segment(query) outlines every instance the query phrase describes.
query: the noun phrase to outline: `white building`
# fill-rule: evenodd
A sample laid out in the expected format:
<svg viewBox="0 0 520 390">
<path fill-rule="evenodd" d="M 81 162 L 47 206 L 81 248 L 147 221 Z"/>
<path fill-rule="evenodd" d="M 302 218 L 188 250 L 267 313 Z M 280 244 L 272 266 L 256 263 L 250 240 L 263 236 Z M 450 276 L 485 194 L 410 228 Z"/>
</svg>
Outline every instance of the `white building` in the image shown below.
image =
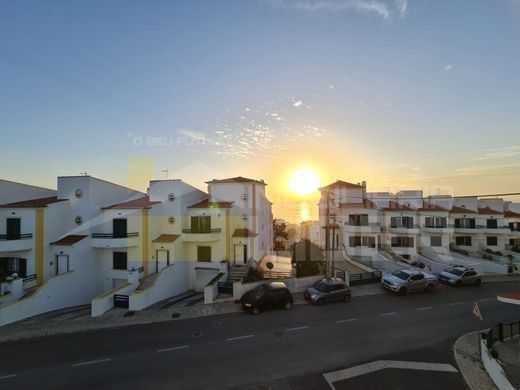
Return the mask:
<svg viewBox="0 0 520 390">
<path fill-rule="evenodd" d="M 319 221 L 305 221 L 300 224 L 301 239 L 306 239 L 317 245 L 320 245 L 321 235 L 321 230 L 320 226 Z"/>
</svg>

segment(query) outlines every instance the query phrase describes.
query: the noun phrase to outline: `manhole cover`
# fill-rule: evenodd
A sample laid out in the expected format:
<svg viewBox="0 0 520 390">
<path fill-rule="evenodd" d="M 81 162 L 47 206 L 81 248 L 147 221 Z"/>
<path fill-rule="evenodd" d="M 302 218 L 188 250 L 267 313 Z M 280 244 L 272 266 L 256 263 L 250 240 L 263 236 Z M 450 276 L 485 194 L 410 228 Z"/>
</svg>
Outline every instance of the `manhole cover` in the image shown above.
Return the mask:
<svg viewBox="0 0 520 390">
<path fill-rule="evenodd" d="M 217 322 L 215 323 L 213 323 L 212 326 L 213 328 L 217 328 L 221 327 L 221 323 Z"/>
<path fill-rule="evenodd" d="M 281 337 L 283 336 L 283 332 L 279 331 L 275 331 L 274 333 L 273 331 L 273 335 L 276 337 Z"/>
<path fill-rule="evenodd" d="M 193 335 L 194 338 L 198 338 L 203 334 L 200 332 L 195 332 Z"/>
<path fill-rule="evenodd" d="M 182 315 L 180 313 L 176 312 L 175 312 L 170 316 L 173 318 L 178 318 Z"/>
</svg>

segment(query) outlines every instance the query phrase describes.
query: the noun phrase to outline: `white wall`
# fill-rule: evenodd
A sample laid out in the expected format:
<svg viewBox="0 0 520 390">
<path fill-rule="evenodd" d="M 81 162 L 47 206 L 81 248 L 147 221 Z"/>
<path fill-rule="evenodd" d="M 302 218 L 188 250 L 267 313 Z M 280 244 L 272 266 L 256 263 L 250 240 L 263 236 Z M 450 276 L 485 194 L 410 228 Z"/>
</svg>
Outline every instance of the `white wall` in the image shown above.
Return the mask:
<svg viewBox="0 0 520 390">
<path fill-rule="evenodd" d="M 10 181 L 1 179 L 0 180 L 0 204 L 10 203 L 25 200 L 49 197 L 57 195 L 55 190 Z"/>
<path fill-rule="evenodd" d="M 498 388 L 498 389 L 503 390 L 514 390 L 515 388 L 508 380 L 502 368 L 498 362 L 491 356 L 486 345 L 485 339 L 480 341 L 481 360 L 484 366 L 490 377 Z"/>
</svg>

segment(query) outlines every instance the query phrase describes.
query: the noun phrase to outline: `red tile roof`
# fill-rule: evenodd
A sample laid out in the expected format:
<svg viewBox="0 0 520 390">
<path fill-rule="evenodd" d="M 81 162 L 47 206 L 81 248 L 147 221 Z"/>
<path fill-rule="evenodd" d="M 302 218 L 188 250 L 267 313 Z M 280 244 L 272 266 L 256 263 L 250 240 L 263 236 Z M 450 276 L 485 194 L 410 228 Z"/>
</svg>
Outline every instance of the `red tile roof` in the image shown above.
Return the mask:
<svg viewBox="0 0 520 390">
<path fill-rule="evenodd" d="M 160 235 L 151 242 L 158 243 L 171 243 L 175 241 L 179 236 L 180 235 L 174 234 L 162 234 Z"/>
<path fill-rule="evenodd" d="M 520 218 L 520 213 L 518 213 L 511 211 L 505 211 L 504 213 L 504 217 L 509 218 Z"/>
<path fill-rule="evenodd" d="M 267 184 L 262 180 L 256 180 L 239 176 L 237 177 L 230 178 L 224 179 L 214 179 L 210 181 L 206 182 L 207 184 L 222 183 L 255 183 L 265 185 Z"/>
<path fill-rule="evenodd" d="M 148 195 L 140 198 L 116 204 L 102 208 L 103 210 L 112 209 L 143 209 L 150 208 L 154 205 L 162 202 L 156 201 L 150 202 Z"/>
<path fill-rule="evenodd" d="M 320 188 L 320 190 L 331 188 L 342 187 L 350 188 L 355 189 L 360 189 L 364 188 L 363 186 L 358 184 L 354 184 L 347 182 L 339 180 L 338 180 L 335 182 Z"/>
<path fill-rule="evenodd" d="M 257 234 L 250 231 L 249 229 L 245 228 L 236 228 L 232 236 L 233 237 L 239 237 L 243 238 L 252 237 L 256 237 L 257 235 Z"/>
<path fill-rule="evenodd" d="M 450 213 L 466 214 L 471 213 L 475 213 L 477 212 L 463 207 L 453 206 L 450 211 Z"/>
<path fill-rule="evenodd" d="M 394 201 L 390 201 L 389 203 L 389 207 L 383 208 L 383 211 L 414 211 L 416 210 L 408 206 L 399 204 L 399 203 Z"/>
<path fill-rule="evenodd" d="M 431 203 L 423 202 L 423 207 L 418 209 L 418 211 L 428 211 L 432 212 L 437 211 L 442 212 L 446 212 L 449 210 L 440 207 Z"/>
<path fill-rule="evenodd" d="M 190 206 L 187 208 L 197 208 L 201 209 L 216 208 L 231 208 L 233 203 L 234 202 L 211 202 L 207 199 L 206 199 Z"/>
<path fill-rule="evenodd" d="M 50 204 L 65 201 L 69 199 L 58 199 L 56 195 L 51 197 L 47 197 L 43 198 L 32 199 L 21 201 L 0 205 L 1 208 L 35 208 L 46 207 Z"/>
<path fill-rule="evenodd" d="M 485 207 L 487 208 L 479 208 L 478 210 L 479 214 L 485 214 L 490 215 L 503 214 L 503 212 L 490 209 L 490 207 Z"/>
<path fill-rule="evenodd" d="M 61 238 L 56 241 L 50 243 L 50 245 L 51 245 L 71 246 L 78 242 L 87 237 L 87 235 L 68 235 L 66 236 Z"/>
</svg>

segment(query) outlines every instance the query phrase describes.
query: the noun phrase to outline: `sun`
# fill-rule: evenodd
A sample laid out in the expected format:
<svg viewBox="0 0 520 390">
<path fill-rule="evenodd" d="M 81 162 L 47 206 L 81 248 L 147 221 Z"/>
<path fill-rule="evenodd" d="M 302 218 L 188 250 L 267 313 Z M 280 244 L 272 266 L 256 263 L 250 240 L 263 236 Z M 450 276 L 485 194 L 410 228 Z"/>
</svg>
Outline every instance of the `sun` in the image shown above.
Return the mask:
<svg viewBox="0 0 520 390">
<path fill-rule="evenodd" d="M 305 168 L 301 168 L 294 172 L 290 177 L 288 182 L 288 186 L 291 191 L 299 195 L 307 195 L 312 193 L 316 191 L 320 185 L 320 181 L 318 175 L 313 171 Z"/>
</svg>

